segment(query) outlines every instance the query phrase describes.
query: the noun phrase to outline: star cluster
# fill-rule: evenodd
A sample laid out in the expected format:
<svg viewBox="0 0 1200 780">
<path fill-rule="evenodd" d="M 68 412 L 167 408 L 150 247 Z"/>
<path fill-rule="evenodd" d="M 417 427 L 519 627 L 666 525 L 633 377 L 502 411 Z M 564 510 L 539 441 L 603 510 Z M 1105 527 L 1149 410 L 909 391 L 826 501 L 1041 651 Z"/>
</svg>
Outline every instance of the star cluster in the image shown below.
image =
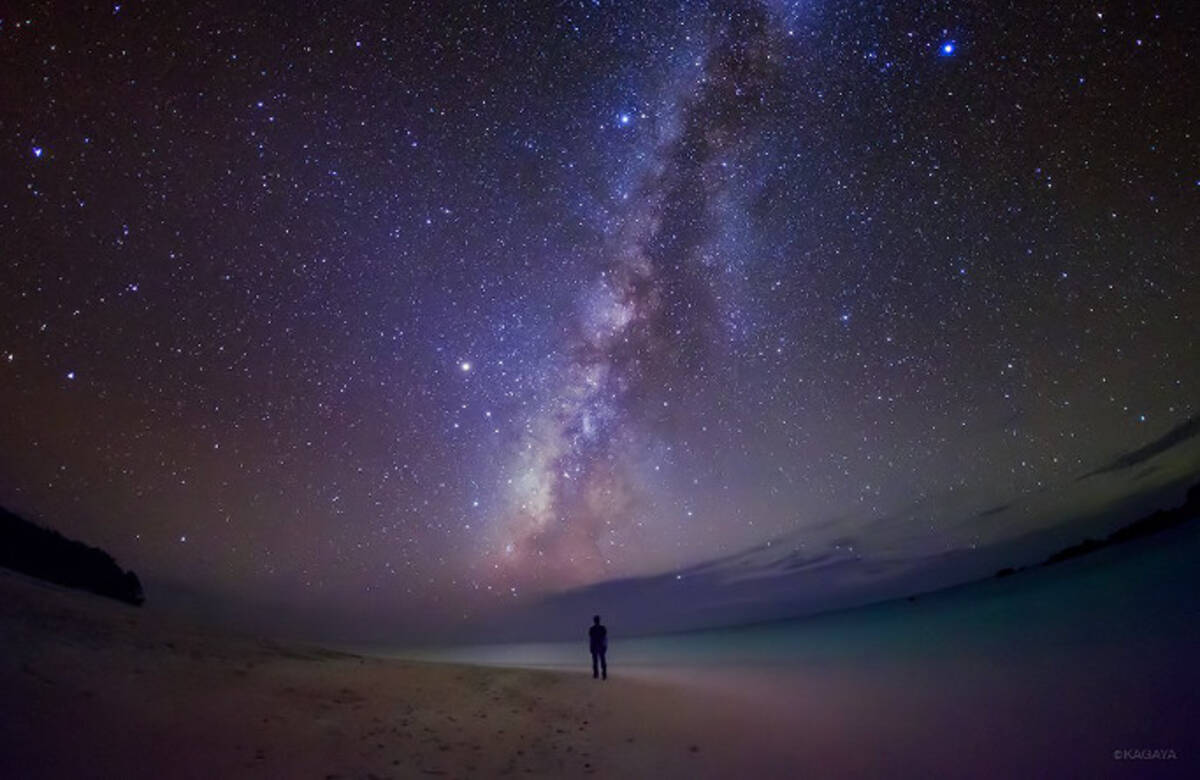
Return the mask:
<svg viewBox="0 0 1200 780">
<path fill-rule="evenodd" d="M 668 3 L 312 4 L 303 12 L 274 3 L 38 5 L 0 17 L 3 276 L 0 316 L 0 502 L 102 545 L 151 581 L 221 600 L 252 599 L 454 620 L 572 586 L 681 568 L 769 542 L 913 557 L 995 543 L 1062 520 L 1056 513 L 988 511 L 1053 491 L 1197 415 L 1200 173 L 1188 25 L 1169 5 L 712 2 Z"/>
</svg>

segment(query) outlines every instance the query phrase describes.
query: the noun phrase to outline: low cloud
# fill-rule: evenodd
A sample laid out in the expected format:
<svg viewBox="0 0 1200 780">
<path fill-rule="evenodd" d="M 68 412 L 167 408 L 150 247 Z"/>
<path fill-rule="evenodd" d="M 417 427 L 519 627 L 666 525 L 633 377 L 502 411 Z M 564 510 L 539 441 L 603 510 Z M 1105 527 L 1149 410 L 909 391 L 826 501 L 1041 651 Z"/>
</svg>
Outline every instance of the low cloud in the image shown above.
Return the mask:
<svg viewBox="0 0 1200 780">
<path fill-rule="evenodd" d="M 1140 448 L 1121 454 L 1107 464 L 1080 477 L 1078 481 L 1082 481 L 1092 477 L 1124 470 L 1141 464 L 1183 443 L 1200 434 L 1200 416 L 1193 416 L 1153 441 Z"/>
</svg>

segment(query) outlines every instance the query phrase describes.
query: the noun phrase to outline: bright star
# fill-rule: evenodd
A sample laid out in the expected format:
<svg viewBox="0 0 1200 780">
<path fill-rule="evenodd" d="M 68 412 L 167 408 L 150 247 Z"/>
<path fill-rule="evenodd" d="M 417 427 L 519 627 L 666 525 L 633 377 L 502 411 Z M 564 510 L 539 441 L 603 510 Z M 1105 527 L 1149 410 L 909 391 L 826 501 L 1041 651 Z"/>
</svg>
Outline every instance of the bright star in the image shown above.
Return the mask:
<svg viewBox="0 0 1200 780">
<path fill-rule="evenodd" d="M 622 113 L 618 115 L 618 121 L 621 126 L 628 126 L 632 122 L 632 118 L 631 114 L 627 113 Z"/>
<path fill-rule="evenodd" d="M 35 158 L 40 158 L 43 154 L 43 148 L 39 146 L 32 147 L 32 152 Z"/>
<path fill-rule="evenodd" d="M 940 50 L 942 56 L 949 56 L 953 55 L 956 49 L 956 44 L 952 41 L 947 41 L 941 45 Z"/>
<path fill-rule="evenodd" d="M 460 363 L 459 367 L 462 372 L 469 372 L 472 368 L 472 364 L 468 361 L 464 361 Z"/>
</svg>

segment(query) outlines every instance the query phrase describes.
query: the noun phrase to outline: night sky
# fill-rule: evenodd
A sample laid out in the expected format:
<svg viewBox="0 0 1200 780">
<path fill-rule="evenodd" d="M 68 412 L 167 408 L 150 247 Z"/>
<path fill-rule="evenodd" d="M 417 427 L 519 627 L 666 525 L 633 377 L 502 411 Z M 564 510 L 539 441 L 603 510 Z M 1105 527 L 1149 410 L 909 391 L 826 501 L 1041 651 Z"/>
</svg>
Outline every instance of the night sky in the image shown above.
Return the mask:
<svg viewBox="0 0 1200 780">
<path fill-rule="evenodd" d="M 104 548 L 162 592 L 186 592 L 213 603 L 272 604 L 424 628 L 474 625 L 480 615 L 535 614 L 545 600 L 639 578 L 686 579 L 698 567 L 778 549 L 793 561 L 918 562 L 1008 542 L 1187 479 L 1200 469 L 1196 417 L 1200 412 L 1200 133 L 1195 21 L 1184 4 L 831 2 L 291 3 L 231 2 L 8 6 L 0 20 L 0 302 L 0 504 Z"/>
</svg>

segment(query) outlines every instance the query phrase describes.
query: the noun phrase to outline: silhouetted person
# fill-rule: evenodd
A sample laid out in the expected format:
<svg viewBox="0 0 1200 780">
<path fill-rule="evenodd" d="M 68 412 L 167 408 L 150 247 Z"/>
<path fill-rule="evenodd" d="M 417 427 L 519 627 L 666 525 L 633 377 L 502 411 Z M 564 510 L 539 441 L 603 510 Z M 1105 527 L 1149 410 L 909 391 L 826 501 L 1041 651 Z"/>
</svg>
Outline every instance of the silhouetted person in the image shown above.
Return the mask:
<svg viewBox="0 0 1200 780">
<path fill-rule="evenodd" d="M 593 624 L 588 631 L 590 650 L 592 658 L 593 674 L 594 679 L 600 677 L 607 679 L 606 657 L 607 645 L 607 628 L 600 623 L 601 617 L 597 614 L 593 619 Z"/>
</svg>

